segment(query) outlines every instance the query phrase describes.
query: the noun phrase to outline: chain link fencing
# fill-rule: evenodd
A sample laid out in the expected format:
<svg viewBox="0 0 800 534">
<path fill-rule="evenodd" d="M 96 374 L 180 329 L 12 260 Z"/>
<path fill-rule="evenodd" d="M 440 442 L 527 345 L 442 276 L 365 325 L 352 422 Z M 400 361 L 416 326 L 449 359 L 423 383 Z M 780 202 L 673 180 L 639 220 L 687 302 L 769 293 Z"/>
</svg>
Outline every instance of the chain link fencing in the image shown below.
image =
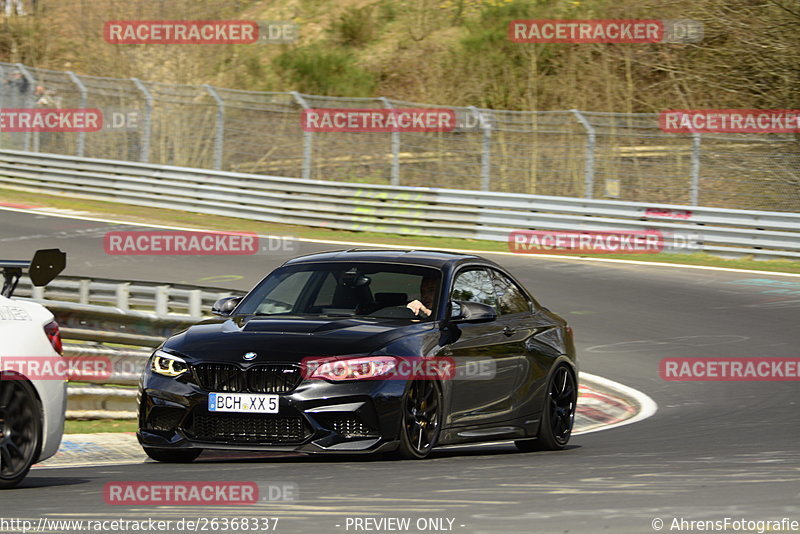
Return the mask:
<svg viewBox="0 0 800 534">
<path fill-rule="evenodd" d="M 202 85 L 182 85 L 81 75 L 0 62 L 0 108 L 99 108 L 103 114 L 103 129 L 97 132 L 0 132 L 0 148 L 332 181 L 451 188 L 572 197 L 776 211 L 800 212 L 800 138 L 791 134 L 673 134 L 660 131 L 657 114 L 600 113 L 574 110 L 537 112 L 437 106 L 382 98 L 338 98 L 291 93 L 242 91 Z M 301 111 L 313 108 L 408 108 L 451 108 L 459 119 L 459 126 L 451 132 L 305 132 L 301 126 Z"/>
</svg>

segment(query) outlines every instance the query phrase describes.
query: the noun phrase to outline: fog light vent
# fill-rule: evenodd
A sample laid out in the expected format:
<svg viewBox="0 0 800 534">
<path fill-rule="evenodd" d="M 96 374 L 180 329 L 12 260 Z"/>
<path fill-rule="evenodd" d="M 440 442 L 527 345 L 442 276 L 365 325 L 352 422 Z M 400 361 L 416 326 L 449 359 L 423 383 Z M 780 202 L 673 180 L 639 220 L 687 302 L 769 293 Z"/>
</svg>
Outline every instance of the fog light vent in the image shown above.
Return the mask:
<svg viewBox="0 0 800 534">
<path fill-rule="evenodd" d="M 172 431 L 176 430 L 184 413 L 183 409 L 160 407 L 155 407 L 151 410 L 147 426 L 153 430 L 162 431 Z"/>
<path fill-rule="evenodd" d="M 328 417 L 330 429 L 346 438 L 355 437 L 365 437 L 378 435 L 377 430 L 371 428 L 356 416 L 350 415 L 342 415 Z"/>
</svg>

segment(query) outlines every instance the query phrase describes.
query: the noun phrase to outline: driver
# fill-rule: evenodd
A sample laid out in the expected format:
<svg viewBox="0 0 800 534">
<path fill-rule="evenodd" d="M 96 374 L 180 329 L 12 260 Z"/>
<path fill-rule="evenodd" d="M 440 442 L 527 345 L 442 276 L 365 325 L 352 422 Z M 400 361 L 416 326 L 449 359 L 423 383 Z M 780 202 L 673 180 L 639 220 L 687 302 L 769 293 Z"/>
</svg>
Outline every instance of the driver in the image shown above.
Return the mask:
<svg viewBox="0 0 800 534">
<path fill-rule="evenodd" d="M 421 318 L 427 318 L 432 314 L 433 302 L 435 298 L 438 279 L 436 277 L 428 276 L 424 276 L 420 284 L 420 300 L 415 299 L 408 303 L 406 307 L 412 311 L 416 317 L 422 314 Z"/>
</svg>

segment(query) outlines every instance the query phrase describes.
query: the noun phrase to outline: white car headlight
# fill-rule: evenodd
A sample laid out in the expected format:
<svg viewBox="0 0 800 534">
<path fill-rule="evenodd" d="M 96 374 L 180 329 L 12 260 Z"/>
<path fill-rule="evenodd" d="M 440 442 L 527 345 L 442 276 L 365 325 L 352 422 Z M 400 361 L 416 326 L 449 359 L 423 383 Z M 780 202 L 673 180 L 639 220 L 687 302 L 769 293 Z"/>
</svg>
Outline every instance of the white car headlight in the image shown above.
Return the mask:
<svg viewBox="0 0 800 534">
<path fill-rule="evenodd" d="M 179 357 L 172 355 L 158 349 L 153 355 L 151 359 L 151 370 L 156 373 L 165 376 L 172 377 L 176 377 L 186 373 L 189 369 L 188 365 L 185 360 Z"/>
</svg>

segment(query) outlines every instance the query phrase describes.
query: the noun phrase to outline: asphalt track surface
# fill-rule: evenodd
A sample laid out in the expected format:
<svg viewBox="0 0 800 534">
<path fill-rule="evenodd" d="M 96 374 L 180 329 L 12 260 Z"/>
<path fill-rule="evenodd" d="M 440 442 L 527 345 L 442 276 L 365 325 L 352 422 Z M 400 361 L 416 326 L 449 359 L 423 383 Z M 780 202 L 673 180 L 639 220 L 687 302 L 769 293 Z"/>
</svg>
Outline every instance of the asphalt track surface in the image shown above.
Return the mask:
<svg viewBox="0 0 800 534">
<path fill-rule="evenodd" d="M 390 532 L 347 528 L 347 517 L 397 517 L 454 519 L 451 532 L 475 533 L 654 532 L 662 519 L 664 532 L 677 532 L 672 520 L 754 520 L 800 519 L 800 393 L 797 382 L 678 382 L 661 380 L 658 371 L 662 357 L 797 357 L 800 353 L 800 277 L 576 261 L 524 256 L 488 256 L 511 270 L 544 304 L 569 320 L 575 330 L 581 369 L 644 391 L 658 403 L 657 414 L 636 424 L 574 437 L 567 451 L 520 454 L 511 444 L 472 446 L 438 451 L 428 461 L 404 462 L 296 457 L 202 461 L 189 465 L 146 464 L 91 468 L 35 469 L 20 488 L 0 493 L 0 518 L 115 518 L 280 517 L 277 532 Z M 214 285 L 245 290 L 282 261 L 299 254 L 345 247 L 301 242 L 297 251 L 258 256 L 160 257 L 109 256 L 103 252 L 102 234 L 122 228 L 112 224 L 0 210 L 0 258 L 26 259 L 38 248 L 57 246 L 68 253 L 67 274 Z M 152 481 L 194 480 L 284 482 L 297 485 L 297 501 L 242 507 L 122 507 L 105 505 L 102 490 L 107 481 Z M 781 292 L 746 282 L 755 279 L 780 281 Z M 448 532 L 414 527 L 405 532 Z M 683 524 L 682 532 L 696 531 Z"/>
</svg>

